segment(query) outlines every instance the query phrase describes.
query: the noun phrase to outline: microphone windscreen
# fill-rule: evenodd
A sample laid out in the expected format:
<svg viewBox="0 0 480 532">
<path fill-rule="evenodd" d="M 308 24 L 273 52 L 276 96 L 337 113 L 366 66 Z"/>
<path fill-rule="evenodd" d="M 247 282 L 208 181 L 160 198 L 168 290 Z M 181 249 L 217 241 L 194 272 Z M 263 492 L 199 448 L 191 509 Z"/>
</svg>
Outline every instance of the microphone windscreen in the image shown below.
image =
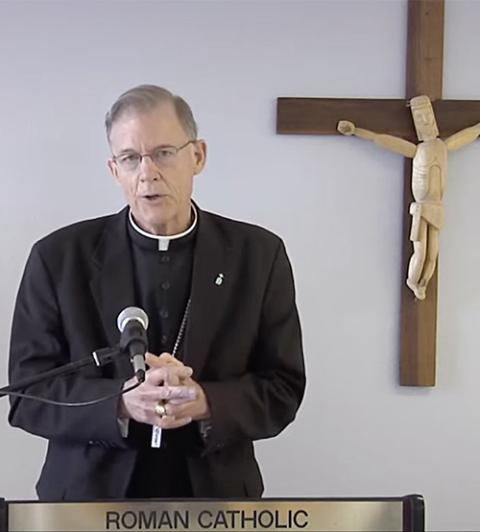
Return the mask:
<svg viewBox="0 0 480 532">
<path fill-rule="evenodd" d="M 144 310 L 138 307 L 131 306 L 126 308 L 120 312 L 117 318 L 117 326 L 120 332 L 124 331 L 125 327 L 129 321 L 134 320 L 140 323 L 145 330 L 147 330 L 149 324 L 149 320 L 147 315 Z"/>
</svg>

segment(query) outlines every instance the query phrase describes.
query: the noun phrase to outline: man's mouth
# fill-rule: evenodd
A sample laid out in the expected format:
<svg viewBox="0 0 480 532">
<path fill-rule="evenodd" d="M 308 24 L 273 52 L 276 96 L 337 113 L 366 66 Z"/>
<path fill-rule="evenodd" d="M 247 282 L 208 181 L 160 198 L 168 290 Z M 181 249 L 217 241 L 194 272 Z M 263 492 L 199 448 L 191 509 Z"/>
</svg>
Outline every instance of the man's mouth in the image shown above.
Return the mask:
<svg viewBox="0 0 480 532">
<path fill-rule="evenodd" d="M 142 198 L 147 200 L 150 201 L 154 201 L 164 197 L 164 195 L 158 194 L 144 194 L 146 195 L 142 195 Z"/>
</svg>

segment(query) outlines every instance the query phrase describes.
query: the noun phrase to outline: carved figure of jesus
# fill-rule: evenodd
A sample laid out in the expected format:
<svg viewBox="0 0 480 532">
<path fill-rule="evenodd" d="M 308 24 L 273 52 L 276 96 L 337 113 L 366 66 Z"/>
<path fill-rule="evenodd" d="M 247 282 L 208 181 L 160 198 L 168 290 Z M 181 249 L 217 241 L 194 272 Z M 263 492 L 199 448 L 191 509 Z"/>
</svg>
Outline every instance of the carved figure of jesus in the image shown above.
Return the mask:
<svg viewBox="0 0 480 532">
<path fill-rule="evenodd" d="M 447 154 L 472 142 L 480 136 L 480 123 L 464 129 L 444 140 L 440 139 L 432 104 L 428 96 L 423 95 L 412 98 L 409 103 L 419 143 L 415 144 L 401 138 L 356 127 L 354 123 L 344 120 L 340 121 L 337 126 L 338 131 L 345 135 L 354 135 L 371 141 L 386 149 L 413 159 L 412 179 L 411 184 L 414 201 L 410 206 L 410 213 L 412 217 L 410 239 L 413 243 L 413 253 L 409 263 L 407 284 L 419 301 L 425 298 L 427 285 L 435 270 L 439 247 L 439 232 L 443 225 L 444 217 L 443 195 L 445 190 L 447 174 Z"/>
</svg>

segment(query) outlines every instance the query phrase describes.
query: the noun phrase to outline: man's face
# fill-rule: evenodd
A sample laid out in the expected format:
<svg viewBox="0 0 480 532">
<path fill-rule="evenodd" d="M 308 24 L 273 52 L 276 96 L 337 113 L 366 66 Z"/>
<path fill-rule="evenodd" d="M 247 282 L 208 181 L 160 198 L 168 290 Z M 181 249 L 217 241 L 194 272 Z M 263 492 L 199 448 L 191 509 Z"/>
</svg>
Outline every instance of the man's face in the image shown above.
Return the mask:
<svg viewBox="0 0 480 532">
<path fill-rule="evenodd" d="M 193 187 L 193 176 L 201 171 L 205 165 L 206 149 L 205 141 L 200 140 L 187 145 L 172 157 L 167 157 L 158 165 L 148 156 L 143 158 L 135 169 L 127 169 L 121 160 L 139 154 L 163 153 L 162 147 L 167 154 L 168 147 L 180 147 L 190 140 L 181 125 L 172 104 L 164 103 L 147 112 L 125 111 L 112 126 L 110 137 L 110 144 L 113 157 L 108 163 L 109 169 L 122 188 L 136 222 L 145 230 L 151 233 L 165 235 L 174 234 L 184 230 L 189 226 L 191 211 L 190 201 Z"/>
</svg>

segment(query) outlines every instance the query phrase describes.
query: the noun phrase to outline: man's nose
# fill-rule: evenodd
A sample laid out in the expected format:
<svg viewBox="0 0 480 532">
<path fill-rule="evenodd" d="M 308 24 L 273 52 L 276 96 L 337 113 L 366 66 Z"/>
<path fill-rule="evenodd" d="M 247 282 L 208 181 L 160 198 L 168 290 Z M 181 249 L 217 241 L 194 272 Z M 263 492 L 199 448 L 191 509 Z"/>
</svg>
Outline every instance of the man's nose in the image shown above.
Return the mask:
<svg viewBox="0 0 480 532">
<path fill-rule="evenodd" d="M 158 177 L 158 168 L 153 161 L 152 157 L 148 154 L 144 154 L 146 155 L 142 155 L 142 158 L 139 164 L 140 179 L 145 180 L 150 180 L 148 179 L 156 180 Z"/>
</svg>

